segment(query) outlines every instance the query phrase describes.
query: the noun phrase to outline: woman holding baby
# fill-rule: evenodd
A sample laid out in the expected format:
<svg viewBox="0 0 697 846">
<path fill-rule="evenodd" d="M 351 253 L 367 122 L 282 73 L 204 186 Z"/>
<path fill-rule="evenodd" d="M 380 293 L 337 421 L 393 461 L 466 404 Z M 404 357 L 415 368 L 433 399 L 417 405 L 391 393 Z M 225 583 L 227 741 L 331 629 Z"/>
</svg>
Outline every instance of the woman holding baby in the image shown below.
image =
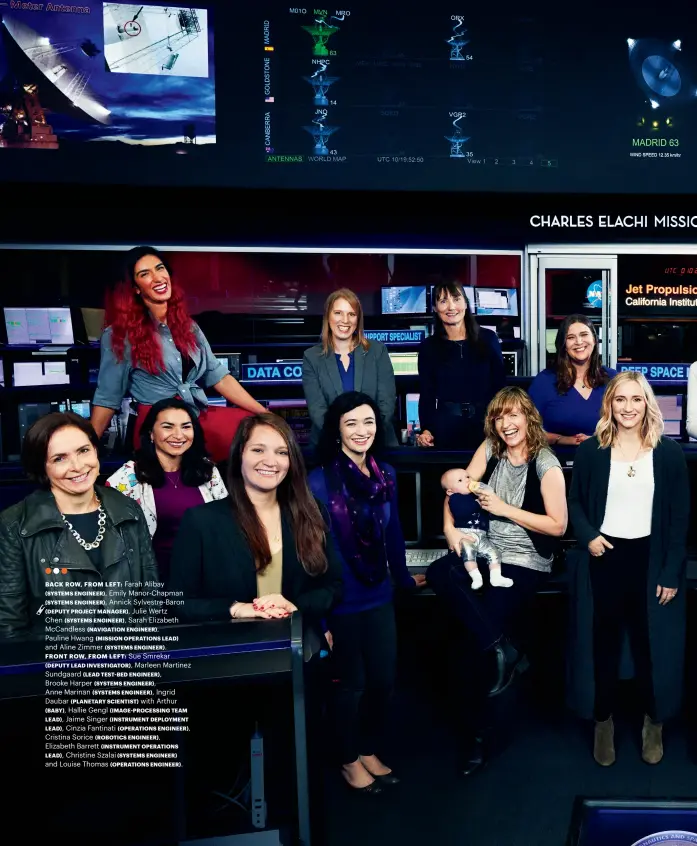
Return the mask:
<svg viewBox="0 0 697 846">
<path fill-rule="evenodd" d="M 434 562 L 428 570 L 427 581 L 452 614 L 465 641 L 460 655 L 468 665 L 465 673 L 459 668 L 459 676 L 466 679 L 466 700 L 457 725 L 465 725 L 462 772 L 467 775 L 478 769 L 484 761 L 483 732 L 487 697 L 501 694 L 527 665 L 523 653 L 512 644 L 510 637 L 516 622 L 551 571 L 557 543 L 566 531 L 567 517 L 565 485 L 560 463 L 548 446 L 540 415 L 525 392 L 518 387 L 508 387 L 499 391 L 488 406 L 485 419 L 485 440 L 478 448 L 459 485 L 465 485 L 488 518 L 487 545 L 495 548 L 499 557 L 492 562 L 481 583 L 462 564 L 472 560 L 466 549 L 473 543 L 466 526 L 456 526 L 447 497 L 444 508 L 444 532 L 452 553 Z M 471 480 L 481 482 L 480 486 L 470 484 Z"/>
</svg>

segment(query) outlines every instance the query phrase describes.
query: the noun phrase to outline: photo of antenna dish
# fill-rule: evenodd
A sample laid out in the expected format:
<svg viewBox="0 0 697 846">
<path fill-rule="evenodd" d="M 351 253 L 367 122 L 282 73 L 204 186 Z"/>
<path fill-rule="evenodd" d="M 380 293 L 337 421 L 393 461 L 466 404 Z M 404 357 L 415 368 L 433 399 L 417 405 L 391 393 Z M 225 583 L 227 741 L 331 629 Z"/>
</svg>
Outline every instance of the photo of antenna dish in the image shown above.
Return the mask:
<svg viewBox="0 0 697 846">
<path fill-rule="evenodd" d="M 209 77 L 208 53 L 207 10 L 199 9 L 117 3 L 103 3 L 104 52 L 107 70 L 114 73 L 143 74 L 194 77 Z"/>
</svg>

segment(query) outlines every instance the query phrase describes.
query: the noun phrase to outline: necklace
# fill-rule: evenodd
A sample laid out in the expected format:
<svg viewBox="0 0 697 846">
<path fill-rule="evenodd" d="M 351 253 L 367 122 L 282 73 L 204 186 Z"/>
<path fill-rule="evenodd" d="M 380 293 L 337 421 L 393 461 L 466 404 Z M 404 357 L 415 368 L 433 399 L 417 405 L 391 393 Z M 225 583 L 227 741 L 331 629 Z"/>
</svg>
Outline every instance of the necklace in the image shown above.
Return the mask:
<svg viewBox="0 0 697 846">
<path fill-rule="evenodd" d="M 172 473 L 167 473 L 166 477 L 168 482 L 172 484 L 175 489 L 178 489 L 179 484 L 181 481 L 181 475 L 180 471 L 176 471 Z"/>
<path fill-rule="evenodd" d="M 629 462 L 629 468 L 627 472 L 628 477 L 632 478 L 636 475 L 636 471 L 633 466 L 636 462 L 642 450 L 642 445 L 640 445 L 635 457 L 632 461 Z M 618 440 L 617 445 L 623 458 L 626 460 L 626 456 L 623 449 L 621 445 Z"/>
<path fill-rule="evenodd" d="M 63 521 L 73 536 L 81 547 L 88 551 L 99 547 L 104 537 L 105 533 L 106 515 L 101 502 L 98 498 L 97 500 L 98 506 L 98 532 L 94 541 L 90 543 L 85 541 L 68 520 L 64 514 L 61 515 Z"/>
<path fill-rule="evenodd" d="M 576 386 L 577 388 L 582 391 L 591 390 L 590 386 L 586 385 L 583 380 L 580 380 L 580 383 L 577 379 Z"/>
</svg>

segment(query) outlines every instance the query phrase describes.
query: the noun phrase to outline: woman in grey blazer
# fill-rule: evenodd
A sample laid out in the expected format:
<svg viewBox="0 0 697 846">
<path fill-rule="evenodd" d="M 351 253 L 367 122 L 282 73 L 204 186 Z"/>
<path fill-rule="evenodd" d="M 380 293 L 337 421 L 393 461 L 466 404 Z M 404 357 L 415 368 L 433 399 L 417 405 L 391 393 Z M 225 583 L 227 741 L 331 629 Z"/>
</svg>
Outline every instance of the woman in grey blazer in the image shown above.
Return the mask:
<svg viewBox="0 0 697 846">
<path fill-rule="evenodd" d="M 364 336 L 362 307 L 357 296 L 350 289 L 342 288 L 332 293 L 327 299 L 325 305 L 320 343 L 305 351 L 303 359 L 303 388 L 312 424 L 312 445 L 317 444 L 327 410 L 336 397 L 347 391 L 360 391 L 371 397 L 376 403 L 380 411 L 384 428 L 386 446 L 398 446 L 393 423 L 396 394 L 394 371 L 386 348 L 381 342 L 369 342 Z"/>
</svg>

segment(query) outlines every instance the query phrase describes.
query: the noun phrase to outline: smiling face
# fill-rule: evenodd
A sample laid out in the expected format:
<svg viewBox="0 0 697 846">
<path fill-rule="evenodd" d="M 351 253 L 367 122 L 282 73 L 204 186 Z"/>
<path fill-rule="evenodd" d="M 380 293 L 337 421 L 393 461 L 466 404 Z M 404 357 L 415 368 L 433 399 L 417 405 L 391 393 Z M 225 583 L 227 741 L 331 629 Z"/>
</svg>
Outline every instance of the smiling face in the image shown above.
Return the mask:
<svg viewBox="0 0 697 846">
<path fill-rule="evenodd" d="M 570 325 L 567 331 L 565 341 L 565 346 L 567 354 L 570 360 L 577 364 L 584 364 L 589 361 L 595 347 L 595 340 L 593 331 L 585 324 L 576 322 Z"/>
<path fill-rule="evenodd" d="M 340 419 L 339 429 L 342 451 L 354 461 L 361 461 L 374 443 L 377 429 L 377 423 L 375 414 L 369 405 L 361 405 L 343 415 Z"/>
<path fill-rule="evenodd" d="M 357 329 L 358 321 L 358 315 L 356 311 L 345 298 L 341 297 L 336 300 L 332 306 L 328 316 L 328 321 L 331 337 L 337 340 L 346 341 L 352 338 Z"/>
<path fill-rule="evenodd" d="M 525 443 L 527 438 L 527 418 L 519 406 L 515 405 L 505 410 L 494 420 L 497 433 L 508 449 L 512 449 Z"/>
<path fill-rule="evenodd" d="M 467 307 L 465 298 L 459 293 L 455 295 L 451 294 L 447 289 L 443 289 L 436 300 L 436 312 L 444 325 L 455 327 L 463 323 Z"/>
<path fill-rule="evenodd" d="M 162 455 L 175 459 L 181 457 L 192 445 L 194 437 L 194 430 L 191 418 L 187 411 L 177 408 L 170 408 L 159 411 L 151 435 L 151 439 L 158 457 Z"/>
<path fill-rule="evenodd" d="M 252 430 L 242 452 L 241 461 L 241 473 L 245 486 L 249 490 L 266 493 L 276 489 L 287 476 L 290 466 L 289 450 L 285 439 L 274 429 L 266 425 L 257 425 Z"/>
<path fill-rule="evenodd" d="M 612 398 L 612 414 L 619 431 L 623 430 L 627 432 L 640 428 L 646 414 L 646 398 L 640 386 L 632 381 L 625 381 L 618 386 Z"/>
<path fill-rule="evenodd" d="M 55 431 L 48 443 L 45 468 L 51 489 L 55 493 L 56 491 L 71 495 L 83 495 L 92 489 L 98 477 L 100 466 L 97 451 L 87 436 L 79 428 L 67 426 Z"/>
<path fill-rule="evenodd" d="M 140 259 L 135 265 L 133 274 L 134 278 L 134 284 L 146 305 L 161 305 L 167 303 L 171 297 L 172 292 L 171 281 L 164 264 L 160 258 L 154 255 L 147 255 Z"/>
</svg>

